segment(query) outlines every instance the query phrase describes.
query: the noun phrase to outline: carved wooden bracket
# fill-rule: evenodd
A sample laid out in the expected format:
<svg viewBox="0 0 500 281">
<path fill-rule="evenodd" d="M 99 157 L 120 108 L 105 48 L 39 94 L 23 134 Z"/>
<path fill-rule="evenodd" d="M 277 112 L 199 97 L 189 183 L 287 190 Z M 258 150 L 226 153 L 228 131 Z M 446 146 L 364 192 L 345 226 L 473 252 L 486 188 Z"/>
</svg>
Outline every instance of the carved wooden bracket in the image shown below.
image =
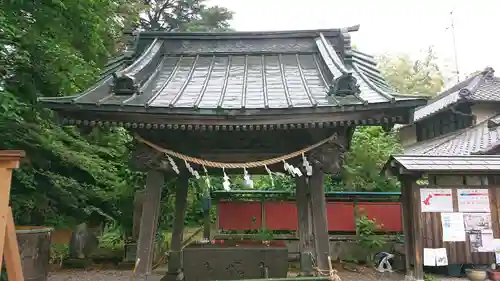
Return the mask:
<svg viewBox="0 0 500 281">
<path fill-rule="evenodd" d="M 314 169 L 319 169 L 325 173 L 335 175 L 341 173 L 344 162 L 344 156 L 347 151 L 347 140 L 346 136 L 340 136 L 335 139 L 331 140 L 325 144 L 312 151 L 310 155 L 312 165 Z"/>
<path fill-rule="evenodd" d="M 131 163 L 134 169 L 145 172 L 151 170 L 157 170 L 165 172 L 171 172 L 171 167 L 163 153 L 157 151 L 144 144 L 137 143 L 134 148 L 131 159 Z"/>
</svg>

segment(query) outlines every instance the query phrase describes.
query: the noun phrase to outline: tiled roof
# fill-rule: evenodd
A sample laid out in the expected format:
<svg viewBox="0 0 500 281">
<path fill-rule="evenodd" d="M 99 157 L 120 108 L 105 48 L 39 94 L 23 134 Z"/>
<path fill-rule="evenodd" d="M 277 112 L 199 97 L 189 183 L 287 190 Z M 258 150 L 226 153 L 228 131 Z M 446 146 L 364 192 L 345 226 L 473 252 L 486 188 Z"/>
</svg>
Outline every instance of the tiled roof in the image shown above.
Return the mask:
<svg viewBox="0 0 500 281">
<path fill-rule="evenodd" d="M 417 143 L 405 148 L 404 155 L 425 155 L 434 156 L 457 155 L 462 155 L 485 154 L 490 150 L 500 145 L 500 126 L 495 126 L 494 122 L 496 121 L 500 122 L 500 115 L 499 115 L 469 128 L 464 129 L 435 138 Z"/>
<path fill-rule="evenodd" d="M 496 155 L 481 155 L 459 156 L 433 156 L 411 155 L 393 155 L 389 161 L 391 166 L 398 166 L 402 167 L 408 171 L 420 171 L 424 172 L 429 171 L 441 171 L 445 172 L 456 171 L 476 171 L 478 172 L 483 171 L 487 172 L 500 171 L 500 156 Z"/>
<path fill-rule="evenodd" d="M 432 100 L 426 105 L 416 109 L 414 115 L 414 122 L 417 122 L 453 105 L 459 102 L 468 101 L 500 102 L 500 78 L 494 77 L 494 70 L 491 68 L 486 68 L 485 70 L 455 85 L 442 93 Z"/>
<path fill-rule="evenodd" d="M 399 95 L 383 80 L 372 57 L 363 53 L 351 50 L 348 30 L 332 29 L 326 30 L 275 32 L 197 33 L 144 32 L 139 34 L 138 50 L 134 59 L 122 57 L 109 64 L 102 77 L 95 85 L 84 92 L 74 96 L 39 99 L 49 108 L 86 108 L 91 110 L 114 109 L 122 111 L 138 108 L 143 112 L 161 109 L 167 112 L 172 109 L 190 113 L 194 110 L 220 110 L 269 109 L 330 107 L 342 112 L 347 106 L 352 110 L 372 104 L 392 104 L 396 105 L 413 103 L 409 107 L 422 104 L 419 97 L 407 97 Z"/>
</svg>

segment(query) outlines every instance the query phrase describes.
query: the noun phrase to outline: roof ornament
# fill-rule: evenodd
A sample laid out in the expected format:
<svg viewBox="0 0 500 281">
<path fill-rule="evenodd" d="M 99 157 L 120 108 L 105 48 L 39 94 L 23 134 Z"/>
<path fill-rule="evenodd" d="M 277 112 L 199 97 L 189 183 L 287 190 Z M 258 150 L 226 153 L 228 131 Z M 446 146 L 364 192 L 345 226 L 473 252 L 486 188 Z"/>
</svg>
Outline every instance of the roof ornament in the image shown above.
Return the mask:
<svg viewBox="0 0 500 281">
<path fill-rule="evenodd" d="M 116 73 L 113 73 L 113 79 L 112 90 L 114 94 L 119 95 L 131 95 L 138 94 L 139 92 L 139 87 L 136 82 L 135 84 L 135 79 L 132 77 L 126 74 L 117 75 Z"/>
<path fill-rule="evenodd" d="M 487 121 L 487 127 L 491 130 L 496 130 L 500 125 L 500 118 L 496 117 L 498 118 L 492 118 Z"/>
<path fill-rule="evenodd" d="M 136 29 L 126 36 L 125 50 L 124 50 L 123 54 L 125 57 L 130 59 L 131 58 L 134 56 L 139 39 L 139 31 Z"/>
<path fill-rule="evenodd" d="M 351 95 L 355 95 L 361 93 L 360 88 L 356 78 L 352 74 L 351 72 L 347 72 L 336 78 L 334 78 L 332 85 L 329 86 L 328 96 L 338 96 L 343 97 Z"/>
<path fill-rule="evenodd" d="M 483 70 L 483 74 L 486 81 L 491 80 L 494 78 L 494 74 L 495 70 L 491 67 L 487 67 Z"/>
</svg>

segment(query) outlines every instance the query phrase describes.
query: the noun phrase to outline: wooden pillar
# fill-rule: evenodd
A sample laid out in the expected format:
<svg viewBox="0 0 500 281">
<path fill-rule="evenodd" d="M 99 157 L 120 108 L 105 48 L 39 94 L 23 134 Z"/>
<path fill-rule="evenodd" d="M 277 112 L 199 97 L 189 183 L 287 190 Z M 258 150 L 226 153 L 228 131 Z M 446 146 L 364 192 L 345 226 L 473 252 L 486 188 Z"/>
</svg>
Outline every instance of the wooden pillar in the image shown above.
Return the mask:
<svg viewBox="0 0 500 281">
<path fill-rule="evenodd" d="M 137 259 L 140 259 L 136 269 L 136 272 L 140 275 L 145 275 L 146 277 L 151 274 L 152 269 L 154 246 L 160 208 L 161 195 L 162 189 L 165 183 L 164 175 L 161 171 L 155 170 L 151 170 L 147 172 L 146 185 L 146 189 L 144 197 L 139 234 L 137 250 Z"/>
<path fill-rule="evenodd" d="M 182 175 L 178 178 L 176 186 L 175 209 L 172 235 L 171 240 L 171 247 L 169 255 L 168 264 L 168 269 L 166 275 L 160 281 L 172 281 L 177 280 L 177 276 L 179 272 L 182 268 L 182 258 L 181 251 L 183 239 L 185 215 L 187 206 L 187 202 L 188 188 L 189 179 L 187 175 Z"/>
<path fill-rule="evenodd" d="M 297 177 L 295 182 L 296 184 L 296 203 L 298 222 L 299 247 L 301 276 L 312 276 L 312 259 L 315 254 L 314 250 L 312 222 L 311 209 L 311 204 L 308 180 L 306 177 Z"/>
<path fill-rule="evenodd" d="M 404 245 L 405 253 L 405 264 L 406 274 L 409 275 L 411 271 L 411 261 L 412 249 L 411 242 L 412 238 L 411 231 L 411 200 L 411 180 L 405 178 L 400 179 L 402 183 L 400 204 L 401 204 L 402 217 L 403 231 L 405 243 Z"/>
<path fill-rule="evenodd" d="M 24 281 L 24 279 L 15 228 L 12 210 L 9 206 L 12 174 L 12 170 L 19 167 L 19 162 L 21 157 L 24 157 L 24 152 L 20 151 L 0 151 L 0 267 L 2 264 L 3 257 L 5 260 L 5 265 L 10 281 Z"/>
<path fill-rule="evenodd" d="M 317 267 L 321 270 L 329 270 L 329 266 L 328 257 L 330 253 L 327 219 L 326 210 L 326 202 L 324 186 L 324 172 L 319 169 L 315 169 L 310 179 L 311 200 L 314 236 L 316 253 L 316 259 Z"/>
<path fill-rule="evenodd" d="M 206 191 L 203 196 L 203 223 L 204 221 L 203 238 L 206 240 L 210 240 L 211 236 L 211 224 L 210 217 L 211 201 L 210 192 Z"/>
<path fill-rule="evenodd" d="M 417 280 L 424 280 L 423 263 L 423 228 L 421 208 L 420 199 L 420 187 L 413 181 L 411 185 L 411 193 L 412 207 L 413 215 L 412 213 L 413 223 L 412 221 L 413 227 L 412 232 L 414 236 L 413 242 L 414 252 L 414 278 Z"/>
<path fill-rule="evenodd" d="M 140 190 L 135 193 L 134 200 L 133 224 L 132 231 L 132 241 L 137 242 L 138 238 L 139 238 L 140 228 L 142 213 L 142 209 L 144 205 L 145 194 L 144 190 Z"/>
</svg>

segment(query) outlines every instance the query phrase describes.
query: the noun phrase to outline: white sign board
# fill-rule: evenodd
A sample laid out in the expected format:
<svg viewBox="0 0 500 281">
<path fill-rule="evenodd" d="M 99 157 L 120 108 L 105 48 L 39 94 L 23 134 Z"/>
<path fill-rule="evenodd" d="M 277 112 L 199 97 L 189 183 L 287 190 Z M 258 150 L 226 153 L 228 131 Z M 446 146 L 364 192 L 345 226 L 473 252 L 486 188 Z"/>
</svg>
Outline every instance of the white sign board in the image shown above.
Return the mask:
<svg viewBox="0 0 500 281">
<path fill-rule="evenodd" d="M 458 199 L 458 207 L 460 212 L 490 212 L 489 194 L 488 189 L 458 189 L 457 193 Z"/>
<path fill-rule="evenodd" d="M 441 213 L 441 218 L 443 233 L 443 241 L 448 242 L 466 241 L 466 233 L 464 225 L 464 218 L 462 213 Z"/>
<path fill-rule="evenodd" d="M 453 206 L 452 189 L 441 189 L 421 188 L 420 190 L 421 212 L 453 212 Z"/>
</svg>

